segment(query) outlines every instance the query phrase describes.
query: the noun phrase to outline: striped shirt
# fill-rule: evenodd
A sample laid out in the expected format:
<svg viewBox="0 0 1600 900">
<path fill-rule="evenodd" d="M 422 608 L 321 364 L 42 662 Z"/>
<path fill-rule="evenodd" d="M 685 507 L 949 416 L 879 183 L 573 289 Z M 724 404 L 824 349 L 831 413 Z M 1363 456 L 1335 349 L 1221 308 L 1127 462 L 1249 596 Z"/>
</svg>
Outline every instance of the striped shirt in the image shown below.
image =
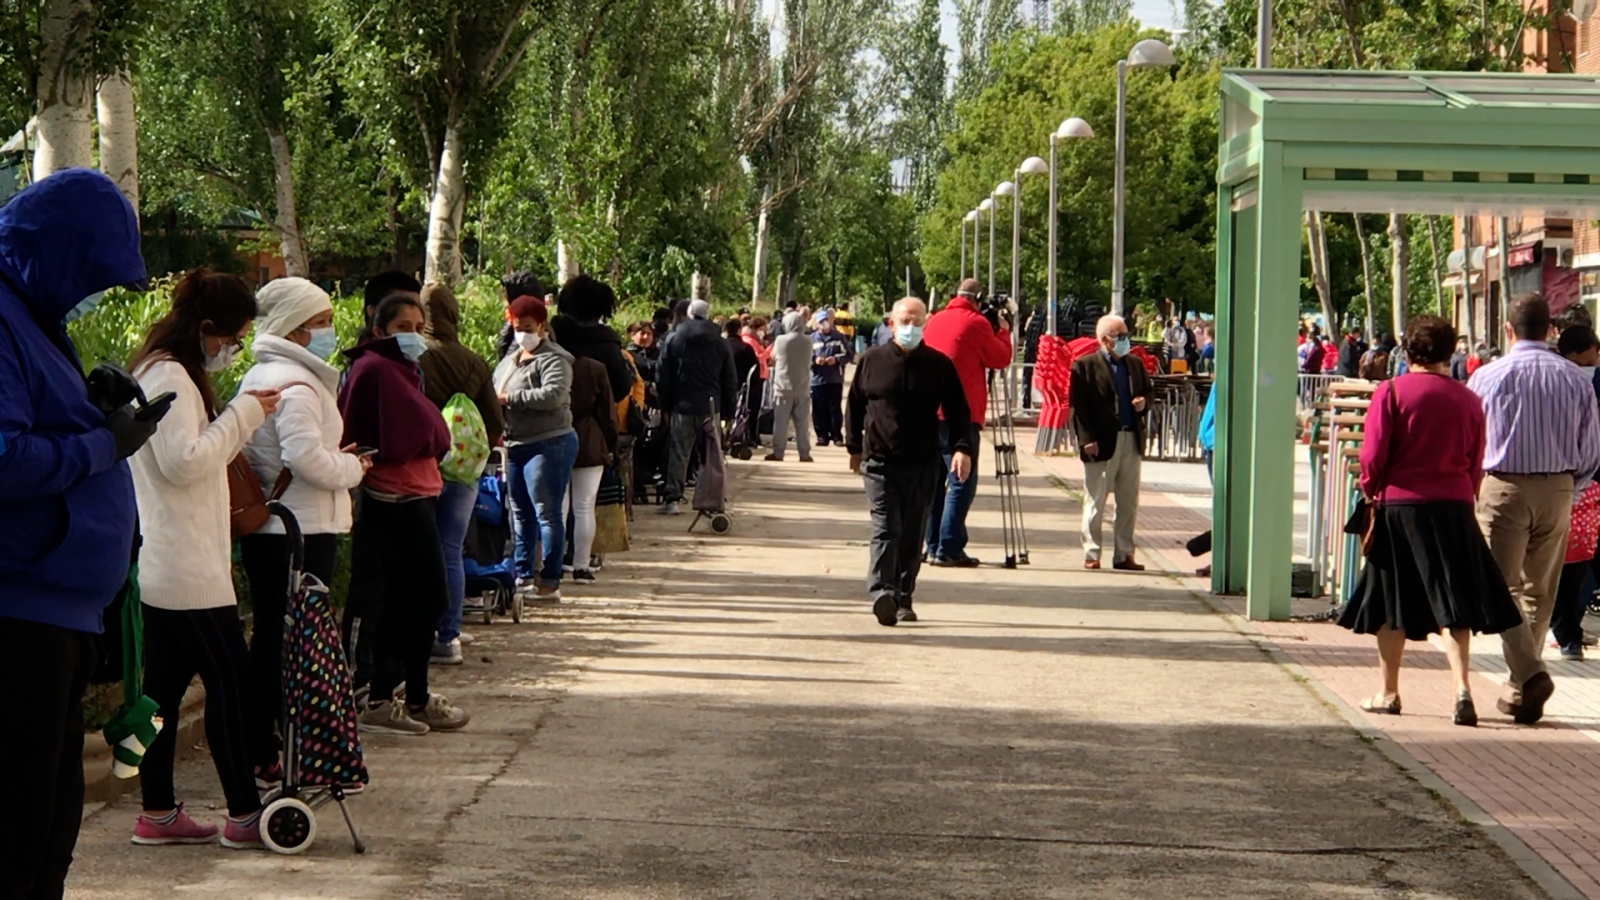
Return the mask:
<svg viewBox="0 0 1600 900">
<path fill-rule="evenodd" d="M 1481 367 L 1471 378 L 1467 386 L 1482 399 L 1486 420 L 1487 441 L 1483 467 L 1487 472 L 1518 475 L 1572 473 L 1581 489 L 1600 467 L 1600 415 L 1593 386 L 1579 368 L 1542 341 L 1519 340 L 1502 359 Z"/>
</svg>

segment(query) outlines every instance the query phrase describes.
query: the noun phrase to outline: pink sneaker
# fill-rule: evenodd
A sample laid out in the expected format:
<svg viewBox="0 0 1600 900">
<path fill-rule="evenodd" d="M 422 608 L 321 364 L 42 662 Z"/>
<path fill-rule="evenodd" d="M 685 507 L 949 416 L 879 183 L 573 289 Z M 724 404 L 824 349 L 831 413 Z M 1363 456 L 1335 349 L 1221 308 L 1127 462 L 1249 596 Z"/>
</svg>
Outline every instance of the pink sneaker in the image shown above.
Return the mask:
<svg viewBox="0 0 1600 900">
<path fill-rule="evenodd" d="M 229 816 L 221 842 L 224 847 L 235 849 L 264 849 L 260 831 L 260 812 L 240 820 Z"/>
<path fill-rule="evenodd" d="M 144 815 L 139 815 L 131 842 L 138 845 L 156 846 L 160 845 L 209 843 L 217 839 L 219 829 L 214 825 L 198 823 L 185 813 L 180 803 L 177 809 L 168 820 L 159 821 Z"/>
</svg>

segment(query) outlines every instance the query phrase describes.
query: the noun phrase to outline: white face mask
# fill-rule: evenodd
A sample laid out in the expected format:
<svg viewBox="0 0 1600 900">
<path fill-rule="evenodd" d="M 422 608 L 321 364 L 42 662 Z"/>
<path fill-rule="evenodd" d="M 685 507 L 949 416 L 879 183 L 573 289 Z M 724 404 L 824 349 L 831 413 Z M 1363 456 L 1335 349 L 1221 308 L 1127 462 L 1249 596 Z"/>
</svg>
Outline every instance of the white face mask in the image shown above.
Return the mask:
<svg viewBox="0 0 1600 900">
<path fill-rule="evenodd" d="M 1586 378 L 1593 380 L 1597 369 L 1595 366 L 1579 366 L 1580 369 Z"/>
<path fill-rule="evenodd" d="M 205 354 L 204 363 L 204 370 L 211 373 L 223 371 L 230 367 L 235 360 L 240 349 L 240 345 L 234 341 L 223 345 L 216 355 Z"/>
<path fill-rule="evenodd" d="M 542 342 L 542 338 L 541 334 L 517 331 L 515 334 L 515 338 L 517 345 L 526 351 L 531 353 L 539 347 Z"/>
</svg>

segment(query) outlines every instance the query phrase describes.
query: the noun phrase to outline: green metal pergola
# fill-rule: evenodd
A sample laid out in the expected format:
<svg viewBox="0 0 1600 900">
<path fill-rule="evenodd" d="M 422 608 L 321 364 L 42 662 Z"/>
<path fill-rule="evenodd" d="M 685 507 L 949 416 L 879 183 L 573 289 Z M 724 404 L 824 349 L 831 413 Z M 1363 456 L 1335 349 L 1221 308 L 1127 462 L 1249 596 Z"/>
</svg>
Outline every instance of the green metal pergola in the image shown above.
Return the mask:
<svg viewBox="0 0 1600 900">
<path fill-rule="evenodd" d="M 1246 594 L 1252 619 L 1286 619 L 1290 612 L 1293 539 L 1295 401 L 1298 375 L 1295 338 L 1298 327 L 1304 211 L 1515 215 L 1535 211 L 1554 218 L 1600 218 L 1600 79 L 1584 76 L 1229 69 L 1222 78 L 1217 246 L 1218 397 L 1215 470 L 1213 590 Z"/>
</svg>

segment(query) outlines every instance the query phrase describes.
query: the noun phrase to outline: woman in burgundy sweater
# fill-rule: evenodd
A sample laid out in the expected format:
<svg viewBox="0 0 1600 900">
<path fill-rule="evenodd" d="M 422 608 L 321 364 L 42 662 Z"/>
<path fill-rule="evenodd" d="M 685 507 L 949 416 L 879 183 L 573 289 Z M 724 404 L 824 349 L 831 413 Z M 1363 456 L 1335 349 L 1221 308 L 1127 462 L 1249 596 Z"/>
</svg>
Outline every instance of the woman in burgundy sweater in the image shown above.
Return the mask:
<svg viewBox="0 0 1600 900">
<path fill-rule="evenodd" d="M 447 605 L 446 569 L 435 515 L 443 483 L 438 464 L 450 448 L 450 435 L 438 408 L 424 395 L 418 359 L 426 352 L 423 309 L 415 295 L 396 293 L 385 298 L 377 307 L 369 340 L 346 352 L 352 364 L 339 396 L 345 444 L 377 451 L 360 490 L 358 519 L 352 534 L 353 554 L 381 560 L 383 589 L 376 633 L 375 665 L 367 706 L 357 717 L 361 731 L 410 735 L 463 728 L 469 716 L 429 688 L 428 676 L 436 629 Z M 403 702 L 396 694 L 404 686 Z"/>
<path fill-rule="evenodd" d="M 1468 683 L 1471 633 L 1498 634 L 1523 621 L 1476 521 L 1474 508 L 1486 445 L 1485 418 L 1479 397 L 1449 376 L 1449 359 L 1457 337 L 1453 326 L 1439 317 L 1423 316 L 1413 320 L 1404 333 L 1409 374 L 1382 383 L 1375 392 L 1365 422 L 1366 438 L 1361 451 L 1361 490 L 1377 510 L 1375 541 L 1339 623 L 1357 633 L 1377 635 L 1383 693 L 1360 703 L 1363 710 L 1375 713 L 1400 714 L 1398 679 L 1405 643 L 1448 630 L 1446 649 L 1457 693 L 1454 722 L 1468 727 L 1478 723 Z"/>
</svg>

